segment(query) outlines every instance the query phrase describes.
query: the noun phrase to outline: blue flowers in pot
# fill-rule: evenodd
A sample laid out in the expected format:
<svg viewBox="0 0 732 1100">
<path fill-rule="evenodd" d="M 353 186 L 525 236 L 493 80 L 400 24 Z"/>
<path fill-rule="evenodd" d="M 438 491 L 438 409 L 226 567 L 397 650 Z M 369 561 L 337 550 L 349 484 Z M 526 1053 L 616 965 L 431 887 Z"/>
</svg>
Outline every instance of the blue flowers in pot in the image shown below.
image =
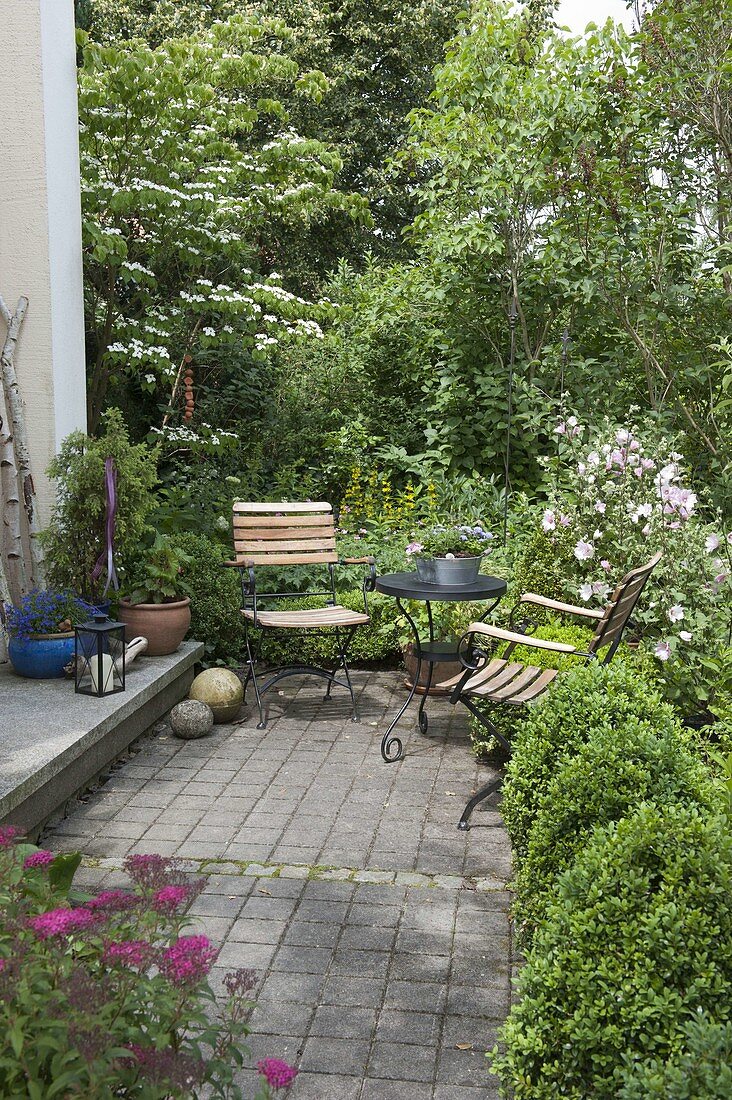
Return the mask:
<svg viewBox="0 0 732 1100">
<path fill-rule="evenodd" d="M 96 610 L 69 590 L 34 589 L 23 596 L 18 606 L 6 604 L 4 610 L 5 626 L 9 637 L 8 654 L 15 672 L 22 676 L 39 679 L 64 676 L 64 668 L 74 658 L 74 626 L 88 620 Z"/>
<path fill-rule="evenodd" d="M 408 558 L 414 560 L 420 579 L 428 583 L 452 586 L 471 584 L 477 579 L 482 559 L 490 552 L 493 535 L 479 525 L 437 525 L 423 532 L 407 546 L 405 552 Z"/>
</svg>

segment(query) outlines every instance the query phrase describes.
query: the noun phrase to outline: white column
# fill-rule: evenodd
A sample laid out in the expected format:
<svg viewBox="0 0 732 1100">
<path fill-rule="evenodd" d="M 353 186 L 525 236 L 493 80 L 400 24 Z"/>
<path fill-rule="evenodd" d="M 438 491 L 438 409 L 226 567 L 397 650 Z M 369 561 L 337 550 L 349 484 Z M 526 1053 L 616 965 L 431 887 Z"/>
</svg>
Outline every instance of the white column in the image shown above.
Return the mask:
<svg viewBox="0 0 732 1100">
<path fill-rule="evenodd" d="M 25 405 L 33 470 L 42 522 L 47 520 L 53 493 L 44 471 L 65 436 L 73 429 L 86 427 L 82 263 L 78 128 L 73 0 L 3 0 L 0 13 L 5 61 L 0 68 L 0 102 L 3 108 L 3 123 L 0 129 L 0 291 L 12 311 L 19 296 L 25 294 L 31 301 L 17 352 L 16 367 Z"/>
</svg>

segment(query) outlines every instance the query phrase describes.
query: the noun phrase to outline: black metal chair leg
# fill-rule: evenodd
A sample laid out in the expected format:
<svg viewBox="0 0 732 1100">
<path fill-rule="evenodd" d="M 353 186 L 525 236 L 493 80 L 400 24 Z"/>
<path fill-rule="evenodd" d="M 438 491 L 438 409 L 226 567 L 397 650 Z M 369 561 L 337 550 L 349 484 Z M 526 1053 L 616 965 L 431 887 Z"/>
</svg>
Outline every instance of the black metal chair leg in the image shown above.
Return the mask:
<svg viewBox="0 0 732 1100">
<path fill-rule="evenodd" d="M 248 683 L 250 675 L 254 688 L 257 705 L 259 713 L 259 722 L 256 729 L 262 730 L 266 728 L 267 723 L 264 711 L 262 696 L 260 692 L 255 669 L 255 661 L 250 642 L 248 636 L 246 642 L 248 665 L 246 682 Z"/>
<path fill-rule="evenodd" d="M 480 788 L 476 794 L 470 799 L 466 805 L 457 827 L 461 832 L 470 829 L 469 820 L 475 808 L 492 794 L 501 789 L 504 780 L 500 777 Z"/>
</svg>

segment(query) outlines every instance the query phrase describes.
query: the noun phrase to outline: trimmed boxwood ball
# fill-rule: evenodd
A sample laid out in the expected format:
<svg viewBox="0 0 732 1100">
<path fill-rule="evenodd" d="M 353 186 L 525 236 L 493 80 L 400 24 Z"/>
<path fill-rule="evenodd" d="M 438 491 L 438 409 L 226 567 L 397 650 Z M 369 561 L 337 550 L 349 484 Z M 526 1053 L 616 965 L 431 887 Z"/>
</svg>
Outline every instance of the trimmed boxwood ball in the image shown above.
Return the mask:
<svg viewBox="0 0 732 1100">
<path fill-rule="evenodd" d="M 525 857 L 530 829 L 551 778 L 568 758 L 587 740 L 593 730 L 619 728 L 629 721 L 645 723 L 659 733 L 677 731 L 678 725 L 673 709 L 662 701 L 659 693 L 631 668 L 621 663 L 595 664 L 571 670 L 557 679 L 543 699 L 529 709 L 525 720 L 519 727 L 513 740 L 513 753 L 507 768 L 501 811 L 518 860 Z"/>
<path fill-rule="evenodd" d="M 586 743 L 578 747 L 576 754 L 562 762 L 545 787 L 529 832 L 525 856 L 518 861 L 515 883 L 514 916 L 522 945 L 526 947 L 552 899 L 556 877 L 569 867 L 587 842 L 594 828 L 620 819 L 632 811 L 640 801 L 654 802 L 661 806 L 676 803 L 713 807 L 717 797 L 705 766 L 685 746 L 686 736 L 680 725 L 657 730 L 648 723 L 629 719 L 616 728 L 605 725 L 592 730 Z"/>
<path fill-rule="evenodd" d="M 235 672 L 225 668 L 208 668 L 193 679 L 188 698 L 207 704 L 211 709 L 215 723 L 225 723 L 233 720 L 238 716 L 243 700 L 243 684 Z"/>
<path fill-rule="evenodd" d="M 727 822 L 690 806 L 643 804 L 631 816 L 596 832 L 570 871 L 560 877 L 556 894 L 519 978 L 519 997 L 501 1034 L 506 1049 L 493 1063 L 516 1100 L 618 1100 L 625 1068 L 640 1059 L 673 1061 L 685 1047 L 687 1024 L 703 1010 L 724 1024 L 732 1018 L 732 843 Z"/>
</svg>

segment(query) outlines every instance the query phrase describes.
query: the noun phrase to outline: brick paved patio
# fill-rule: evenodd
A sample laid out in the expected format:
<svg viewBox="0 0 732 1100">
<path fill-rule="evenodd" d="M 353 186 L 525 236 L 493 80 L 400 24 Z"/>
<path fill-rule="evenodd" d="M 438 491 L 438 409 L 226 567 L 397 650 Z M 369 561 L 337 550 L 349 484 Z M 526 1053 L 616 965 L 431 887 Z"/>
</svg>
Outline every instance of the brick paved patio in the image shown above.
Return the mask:
<svg viewBox="0 0 732 1100">
<path fill-rule="evenodd" d="M 207 887 L 194 906 L 198 929 L 224 945 L 213 978 L 216 987 L 229 967 L 250 966 L 259 971 L 258 1004 L 252 1019 L 252 1064 L 265 1055 L 284 1057 L 302 1068 L 291 1095 L 302 1100 L 489 1100 L 498 1094 L 484 1059 L 509 1004 L 511 938 L 505 884 L 511 870 L 508 840 L 496 810 L 476 812 L 472 831 L 460 834 L 455 826 L 468 793 L 491 776 L 470 757 L 465 717 L 443 701 L 431 701 L 429 734 L 421 736 L 411 720 L 404 722 L 406 758 L 398 764 L 384 765 L 378 749 L 384 724 L 403 696 L 403 682 L 396 673 L 356 673 L 362 723 L 352 724 L 342 696 L 325 703 L 313 681 L 289 681 L 290 690 L 273 699 L 268 729 L 262 734 L 251 714 L 200 741 L 180 742 L 166 730 L 141 744 L 140 751 L 50 833 L 45 843 L 58 850 L 80 849 L 87 858 L 83 874 L 89 883 L 119 884 L 121 860 L 132 851 L 178 856 L 207 877 Z"/>
</svg>

